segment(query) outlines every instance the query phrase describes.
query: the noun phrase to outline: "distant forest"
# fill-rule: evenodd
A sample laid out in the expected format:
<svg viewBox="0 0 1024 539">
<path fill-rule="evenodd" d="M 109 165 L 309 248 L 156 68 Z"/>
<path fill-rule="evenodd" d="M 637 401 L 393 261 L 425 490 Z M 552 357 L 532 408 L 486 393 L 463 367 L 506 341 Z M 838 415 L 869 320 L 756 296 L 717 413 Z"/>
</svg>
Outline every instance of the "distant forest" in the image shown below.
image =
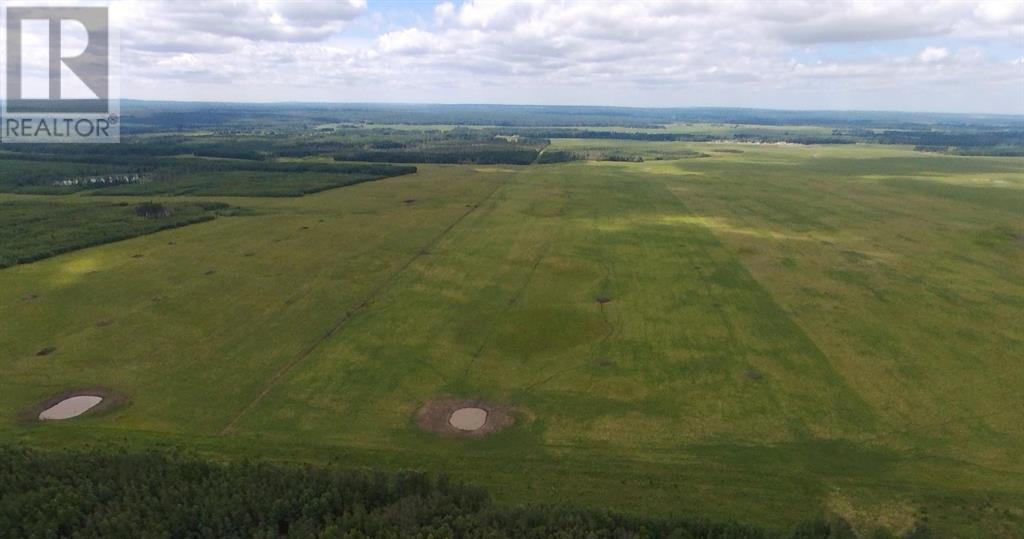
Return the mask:
<svg viewBox="0 0 1024 539">
<path fill-rule="evenodd" d="M 747 142 L 785 142 L 803 144 L 871 143 L 912 145 L 920 150 L 975 155 L 1024 155 L 1024 116 L 996 115 L 851 111 L 790 111 L 732 108 L 661 108 L 480 105 L 292 104 L 183 103 L 128 101 L 124 102 L 124 133 L 140 133 L 211 130 L 224 134 L 262 132 L 281 133 L 328 124 L 337 125 L 339 133 L 350 133 L 351 128 L 385 124 L 415 126 L 424 132 L 437 125 L 489 126 L 502 129 L 491 131 L 537 139 L 554 138 L 592 138 L 661 141 L 705 141 L 723 138 L 708 134 L 628 132 L 632 129 L 657 130 L 671 123 L 777 126 L 815 125 L 834 129 L 831 135 L 790 134 L 769 136 L 764 133 L 735 133 L 727 138 Z M 489 162 L 518 163 L 529 162 L 525 154 L 517 149 L 497 158 L 494 147 L 471 159 L 430 148 L 425 151 L 381 152 L 340 151 L 339 158 L 401 162 Z"/>
<path fill-rule="evenodd" d="M 260 122 L 269 117 L 290 121 L 298 119 L 323 123 L 357 123 L 425 125 L 481 125 L 531 127 L 622 127 L 649 128 L 678 122 L 768 125 L 807 125 L 905 128 L 915 126 L 963 126 L 1024 128 L 1024 117 L 1012 115 L 891 112 L 877 111 L 805 111 L 704 107 L 682 108 L 644 108 L 577 106 L 369 104 L 329 104 L 299 103 L 263 104 L 138 101 L 127 100 L 122 102 L 122 112 L 129 130 L 148 127 L 161 129 L 190 126 L 216 127 Z"/>
<path fill-rule="evenodd" d="M 104 145 L 7 144 L 0 152 L 0 192 L 60 194 L 89 189 L 106 194 L 183 195 L 295 196 L 415 172 L 413 163 L 496 164 L 530 165 L 579 160 L 637 161 L 642 157 L 616 151 L 547 151 L 553 139 L 598 139 L 657 142 L 727 142 L 813 144 L 888 144 L 909 146 L 921 151 L 980 156 L 1024 156 L 1024 118 L 1017 116 L 858 112 L 806 112 L 745 109 L 643 109 L 600 107 L 533 107 L 471 105 L 342 105 L 285 104 L 277 105 L 178 103 L 125 101 L 121 144 Z M 90 181 L 92 176 L 120 176 L 127 185 Z"/>
</svg>

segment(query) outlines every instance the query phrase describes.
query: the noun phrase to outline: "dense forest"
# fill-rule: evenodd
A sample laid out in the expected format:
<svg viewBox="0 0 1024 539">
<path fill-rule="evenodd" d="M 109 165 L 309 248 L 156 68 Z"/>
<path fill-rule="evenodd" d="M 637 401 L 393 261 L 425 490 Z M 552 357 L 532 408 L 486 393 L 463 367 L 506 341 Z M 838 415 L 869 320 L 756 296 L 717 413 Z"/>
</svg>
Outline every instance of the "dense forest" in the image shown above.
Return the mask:
<svg viewBox="0 0 1024 539">
<path fill-rule="evenodd" d="M 785 534 L 739 524 L 691 518 L 654 518 L 561 506 L 506 507 L 493 503 L 486 491 L 417 472 L 398 473 L 248 462 L 216 463 L 187 456 L 154 452 L 65 451 L 51 452 L 0 445 L 0 536 L 24 538 L 75 537 L 350 537 L 569 537 L 773 538 L 854 538 L 853 531 L 845 521 L 835 518 L 804 522 Z M 926 529 L 913 532 L 913 537 L 928 537 Z"/>
<path fill-rule="evenodd" d="M 59 148 L 26 145 L 16 151 L 0 152 L 0 192 L 35 194 L 64 194 L 87 190 L 100 194 L 152 195 L 156 194 L 246 196 L 295 196 L 382 178 L 414 173 L 416 166 L 363 163 L 349 163 L 231 159 L 190 156 L 170 157 L 180 152 L 172 143 L 157 145 L 148 143 L 134 147 L 130 144 L 125 145 L 122 153 L 106 153 L 102 151 L 78 154 L 77 149 L 61 153 Z M 95 176 L 130 175 L 131 182 L 90 182 Z M 232 151 L 230 143 L 220 145 L 212 143 L 208 153 Z M 122 145 L 63 145 L 87 147 L 114 147 Z"/>
<path fill-rule="evenodd" d="M 121 240 L 172 228 L 208 221 L 219 215 L 237 215 L 243 211 L 218 202 L 200 203 L 156 204 L 149 202 L 135 203 L 84 203 L 66 204 L 35 200 L 0 201 L 0 268 L 31 262 L 82 248 Z"/>
</svg>

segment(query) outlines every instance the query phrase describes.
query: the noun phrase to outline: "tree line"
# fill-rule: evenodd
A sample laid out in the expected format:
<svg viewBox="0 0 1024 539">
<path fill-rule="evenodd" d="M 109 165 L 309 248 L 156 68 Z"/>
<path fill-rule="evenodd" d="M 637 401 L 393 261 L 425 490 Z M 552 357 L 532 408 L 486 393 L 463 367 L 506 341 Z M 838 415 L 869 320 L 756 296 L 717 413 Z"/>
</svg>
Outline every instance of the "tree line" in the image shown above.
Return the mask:
<svg viewBox="0 0 1024 539">
<path fill-rule="evenodd" d="M 718 522 L 695 518 L 660 518 L 562 506 L 509 507 L 495 504 L 484 490 L 420 472 L 386 472 L 248 462 L 217 463 L 188 456 L 152 451 L 47 451 L 0 445 L 0 531 L 12 537 L 372 537 L 558 537 L 793 538 L 854 538 L 850 525 L 840 519 L 807 521 L 784 534 L 733 522 Z M 915 530 L 916 537 L 927 537 L 926 530 Z"/>
</svg>

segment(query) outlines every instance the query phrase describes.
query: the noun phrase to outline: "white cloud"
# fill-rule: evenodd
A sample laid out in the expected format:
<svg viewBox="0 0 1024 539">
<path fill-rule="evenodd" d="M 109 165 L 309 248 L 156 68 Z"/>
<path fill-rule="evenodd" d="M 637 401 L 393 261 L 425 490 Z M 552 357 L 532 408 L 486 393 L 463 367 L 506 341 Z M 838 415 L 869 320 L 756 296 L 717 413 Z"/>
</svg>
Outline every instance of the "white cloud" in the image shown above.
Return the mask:
<svg viewBox="0 0 1024 539">
<path fill-rule="evenodd" d="M 1017 1 L 1004 1 L 984 1 L 979 3 L 975 8 L 973 12 L 978 19 L 988 23 L 1008 25 L 1019 25 L 1024 24 L 1024 3 Z"/>
<path fill-rule="evenodd" d="M 366 0 L 343 0 L 300 2 L 283 0 L 184 2 L 169 0 L 155 0 L 150 2 L 119 2 L 112 6 L 113 13 L 121 15 L 120 25 L 126 35 L 126 44 L 144 49 L 154 41 L 161 44 L 181 43 L 196 40 L 241 38 L 246 40 L 272 42 L 315 42 L 334 37 L 366 9 Z"/>
<path fill-rule="evenodd" d="M 454 3 L 446 1 L 435 6 L 434 11 L 435 18 L 438 24 L 442 24 L 451 18 L 455 13 L 456 9 Z"/>
<path fill-rule="evenodd" d="M 950 55 L 949 51 L 945 48 L 939 47 L 927 47 L 919 53 L 918 58 L 923 62 L 939 62 L 947 59 Z"/>
<path fill-rule="evenodd" d="M 397 25 L 376 9 L 393 8 L 358 0 L 183 3 L 163 0 L 114 4 L 122 32 L 125 83 L 150 97 L 177 97 L 195 81 L 198 98 L 232 99 L 242 85 L 262 99 L 449 101 L 529 101 L 643 105 L 723 105 L 813 107 L 832 106 L 834 95 L 851 96 L 847 105 L 862 108 L 902 107 L 902 98 L 917 93 L 916 105 L 954 110 L 975 103 L 960 99 L 959 94 L 981 96 L 977 106 L 1023 111 L 1020 68 L 1008 58 L 1024 55 L 1024 2 L 930 2 L 789 1 L 780 3 L 696 1 L 692 2 L 446 1 L 431 5 Z M 151 95 L 155 87 L 145 79 L 178 82 L 171 96 Z M 352 36 L 353 29 L 372 18 L 371 35 Z M 234 81 L 221 89 L 211 86 L 217 80 Z M 877 92 L 878 87 L 894 93 L 890 99 Z M 943 93 L 934 89 L 935 82 L 943 82 Z"/>
</svg>

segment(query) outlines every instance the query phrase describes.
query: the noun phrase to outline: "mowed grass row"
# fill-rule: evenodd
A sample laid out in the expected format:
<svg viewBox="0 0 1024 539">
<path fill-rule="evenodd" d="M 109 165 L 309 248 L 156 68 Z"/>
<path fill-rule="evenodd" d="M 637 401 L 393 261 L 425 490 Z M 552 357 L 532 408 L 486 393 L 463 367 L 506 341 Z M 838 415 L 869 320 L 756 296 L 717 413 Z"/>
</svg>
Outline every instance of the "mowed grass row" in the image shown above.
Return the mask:
<svg viewBox="0 0 1024 539">
<path fill-rule="evenodd" d="M 912 443 L 915 449 L 964 457 L 1003 469 L 1017 468 L 1024 431 L 1019 420 L 1024 408 L 1018 358 L 1024 355 L 1024 341 L 1017 326 L 1024 312 L 1024 183 L 1019 160 L 928 156 L 913 158 L 890 151 L 877 153 L 799 148 L 789 150 L 789 162 L 753 167 L 743 161 L 713 166 L 697 163 L 683 167 L 691 176 L 674 188 L 744 263 L 809 334 L 884 421 L 885 433 L 865 433 L 871 439 L 881 436 L 886 442 Z M 736 193 L 750 193 L 738 201 Z"/>
<path fill-rule="evenodd" d="M 11 411 L 73 385 L 108 385 L 132 395 L 132 406 L 110 415 L 23 429 L 5 415 L 4 436 L 40 444 L 127 443 L 187 445 L 212 454 L 345 462 L 349 464 L 444 471 L 489 487 L 504 502 L 560 501 L 656 513 L 704 514 L 781 527 L 821 512 L 839 512 L 864 531 L 880 525 L 899 533 L 920 522 L 952 535 L 1019 533 L 1024 522 L 1020 427 L 1011 423 L 1021 384 L 1011 370 L 1022 349 L 1007 321 L 1020 314 L 1019 247 L 1004 234 L 1018 216 L 997 197 L 959 188 L 1018 189 L 1017 160 L 952 158 L 873 148 L 785 148 L 738 145 L 709 158 L 636 164 L 588 163 L 514 168 L 422 167 L 421 173 L 294 200 L 253 202 L 257 216 L 228 218 L 0 271 L 0 317 L 16 322 L 0 334 L 9 373 L 0 403 Z M 518 425 L 482 440 L 442 439 L 417 431 L 411 418 L 422 401 L 444 395 L 482 397 L 519 408 Z M 957 311 L 937 299 L 954 292 L 964 299 Z M 43 359 L 31 355 L 45 345 L 58 350 Z M 719 145 L 675 145 L 710 152 Z"/>
</svg>

